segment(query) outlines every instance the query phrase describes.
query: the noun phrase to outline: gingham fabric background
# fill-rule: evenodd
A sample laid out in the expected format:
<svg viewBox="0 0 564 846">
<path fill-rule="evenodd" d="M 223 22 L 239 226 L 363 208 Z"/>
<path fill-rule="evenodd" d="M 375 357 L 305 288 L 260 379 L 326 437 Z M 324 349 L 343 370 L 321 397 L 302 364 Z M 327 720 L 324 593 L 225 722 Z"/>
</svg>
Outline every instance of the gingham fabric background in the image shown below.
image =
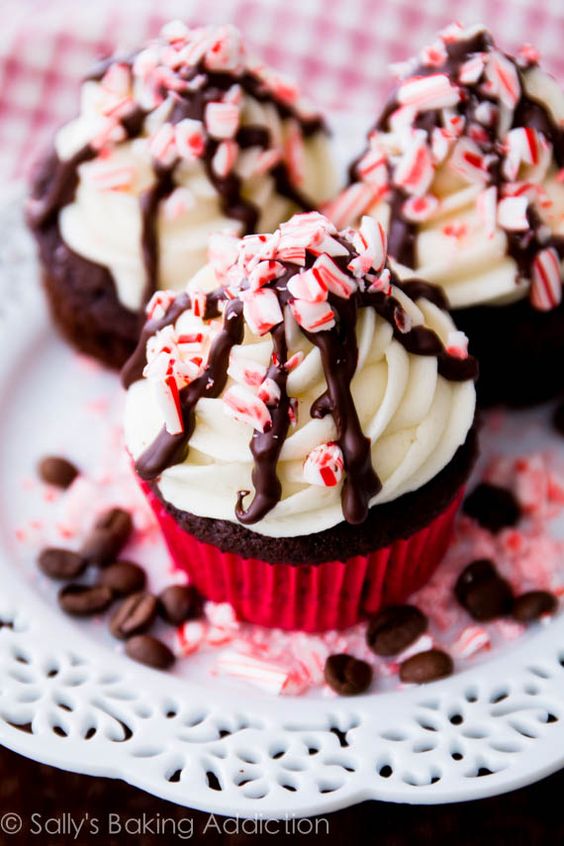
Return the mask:
<svg viewBox="0 0 564 846">
<path fill-rule="evenodd" d="M 368 110 L 374 117 L 390 82 L 388 63 L 405 59 L 434 37 L 435 31 L 455 19 L 467 24 L 483 21 L 489 25 L 503 48 L 510 50 L 529 40 L 540 50 L 545 68 L 564 80 L 564 0 L 0 0 L 0 176 L 8 180 L 26 175 L 33 160 L 47 144 L 55 126 L 72 116 L 77 106 L 79 80 L 97 58 L 117 48 L 133 47 L 158 30 L 164 21 L 179 17 L 191 23 L 234 23 L 240 27 L 257 55 L 298 79 L 308 95 L 324 109 Z"/>
</svg>

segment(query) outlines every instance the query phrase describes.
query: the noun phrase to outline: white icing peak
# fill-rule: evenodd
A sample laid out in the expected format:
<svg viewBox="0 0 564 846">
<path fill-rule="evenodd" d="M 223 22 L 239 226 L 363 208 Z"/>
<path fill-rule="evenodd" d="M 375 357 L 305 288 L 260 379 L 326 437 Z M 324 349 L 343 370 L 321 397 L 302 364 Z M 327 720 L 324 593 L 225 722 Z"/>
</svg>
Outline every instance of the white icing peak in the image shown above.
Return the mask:
<svg viewBox="0 0 564 846">
<path fill-rule="evenodd" d="M 436 42 L 422 50 L 417 58 L 399 67 L 400 83 L 379 127 L 370 133 L 368 149 L 355 165 L 356 180 L 325 210 L 338 226 L 357 223 L 360 214 L 372 214 L 392 233 L 407 224 L 415 240 L 410 265 L 426 280 L 442 286 L 453 309 L 483 303 L 502 303 L 529 295 L 533 307 L 547 311 L 561 302 L 563 271 L 554 239 L 564 235 L 564 172 L 559 172 L 550 138 L 537 125 L 520 125 L 514 114 L 523 97 L 541 106 L 554 126 L 561 129 L 564 122 L 564 94 L 556 82 L 537 67 L 538 54 L 528 45 L 514 59 L 499 51 L 482 25 L 466 30 L 454 24 L 441 32 Z M 400 261 L 407 258 L 398 239 L 391 238 L 391 251 Z M 466 54 L 453 58 L 458 45 L 472 45 Z"/>
<path fill-rule="evenodd" d="M 153 442 L 164 424 L 170 434 L 182 432 L 183 421 L 178 412 L 178 391 L 205 373 L 208 356 L 233 300 L 243 300 L 245 326 L 242 341 L 231 349 L 227 383 L 215 398 L 201 396 L 195 407 L 195 421 L 185 461 L 165 469 L 157 480 L 163 498 L 178 508 L 200 516 L 235 521 L 234 505 L 240 490 L 252 490 L 253 457 L 250 447 L 252 432 L 269 432 L 272 416 L 280 401 L 280 386 L 271 375 L 276 362 L 272 333 L 283 321 L 287 355 L 281 365 L 287 373 L 286 389 L 290 400 L 290 427 L 275 469 L 283 489 L 279 503 L 250 529 L 266 536 L 293 536 L 324 530 L 344 520 L 340 494 L 348 472 L 333 415 L 311 416 L 312 405 L 327 389 L 320 350 L 312 339 L 318 333 L 332 333 L 342 302 L 367 290 L 394 297 L 400 305 L 394 326 L 371 307 L 360 307 L 356 324 L 357 367 L 351 383 L 351 394 L 364 436 L 368 438 L 372 465 L 383 485 L 369 505 L 390 501 L 425 484 L 443 469 L 466 438 L 474 417 L 475 393 L 472 381 L 451 382 L 439 374 L 438 356 L 408 353 L 394 333 L 424 326 L 436 332 L 450 356 L 466 358 L 466 340 L 445 312 L 420 296 L 415 303 L 393 281 L 385 265 L 386 249 L 382 228 L 367 217 L 359 232 L 340 232 L 318 213 L 295 216 L 271 235 L 252 235 L 243 239 L 215 238 L 211 248 L 212 261 L 189 283 L 190 305 L 170 324 L 149 337 L 144 378 L 134 383 L 128 391 L 125 425 L 127 445 L 136 461 Z M 177 299 L 171 292 L 158 292 L 147 308 L 150 320 L 161 320 Z M 220 285 L 226 298 L 220 301 L 219 316 L 206 320 L 206 295 Z M 311 319 L 329 311 L 332 319 L 311 325 Z M 296 265 L 286 284 L 280 270 L 288 274 L 288 266 Z"/>
<path fill-rule="evenodd" d="M 88 80 L 83 84 L 80 115 L 60 130 L 54 143 L 60 159 L 69 159 L 87 144 L 97 151 L 97 157 L 79 166 L 79 182 L 73 202 L 60 212 L 60 228 L 64 242 L 77 253 L 111 270 L 120 302 L 130 310 L 138 310 L 142 304 L 146 276 L 141 247 L 142 220 L 140 198 L 155 182 L 155 168 L 173 168 L 174 189 L 160 203 L 157 215 L 159 250 L 158 286 L 180 290 L 205 261 L 208 235 L 219 230 L 242 234 L 244 224 L 226 214 L 213 181 L 235 176 L 241 180 L 241 196 L 259 210 L 258 230 L 270 230 L 297 209 L 294 203 L 278 191 L 271 171 L 282 163 L 293 187 L 314 204 L 326 200 L 335 188 L 335 177 L 324 131 L 304 135 L 302 122 L 318 118 L 292 81 L 248 57 L 239 32 L 232 26 L 191 29 L 178 20 L 163 27 L 160 37 L 130 59 L 111 62 L 99 80 Z M 181 101 L 201 95 L 213 73 L 229 73 L 234 83 L 213 102 L 208 102 L 199 118 L 175 119 L 174 110 Z M 248 126 L 261 129 L 269 137 L 266 147 L 259 143 L 242 148 L 237 142 L 237 131 Z M 140 109 L 144 112 L 140 136 L 129 140 L 123 124 Z M 210 139 L 215 145 L 210 177 L 203 155 Z M 258 99 L 237 81 L 252 76 Z"/>
</svg>

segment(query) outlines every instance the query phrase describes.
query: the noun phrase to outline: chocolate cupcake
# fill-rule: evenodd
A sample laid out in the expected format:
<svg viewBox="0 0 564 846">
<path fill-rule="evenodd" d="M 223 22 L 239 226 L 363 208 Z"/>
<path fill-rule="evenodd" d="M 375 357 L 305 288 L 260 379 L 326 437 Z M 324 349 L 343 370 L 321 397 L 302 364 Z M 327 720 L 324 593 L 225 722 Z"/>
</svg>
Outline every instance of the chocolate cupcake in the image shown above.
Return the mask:
<svg viewBox="0 0 564 846">
<path fill-rule="evenodd" d="M 387 267 L 384 230 L 372 218 L 364 217 L 360 230 L 339 231 L 320 213 L 296 215 L 271 235 L 215 238 L 210 264 L 197 274 L 183 294 L 157 293 L 148 307 L 149 317 L 136 351 L 122 374 L 128 390 L 125 424 L 126 443 L 175 561 L 204 595 L 216 601 L 230 601 L 242 618 L 265 625 L 312 631 L 349 626 L 384 603 L 399 602 L 428 579 L 442 557 L 475 453 L 474 417 L 476 364 L 446 310 L 440 289 L 417 280 L 401 280 Z"/>
<path fill-rule="evenodd" d="M 401 275 L 416 273 L 444 289 L 457 325 L 469 335 L 471 351 L 480 359 L 479 399 L 485 404 L 501 402 L 525 406 L 548 398 L 564 389 L 564 372 L 553 364 L 564 356 L 564 305 L 562 298 L 564 247 L 564 95 L 557 82 L 539 68 L 535 51 L 527 46 L 514 58 L 501 52 L 483 26 L 466 30 L 452 25 L 415 60 L 401 68 L 401 81 L 370 136 L 368 149 L 350 168 L 350 185 L 326 211 L 339 226 L 355 222 L 364 212 L 375 216 L 389 232 L 389 248 Z"/>
<path fill-rule="evenodd" d="M 323 122 L 290 81 L 248 57 L 238 31 L 231 26 L 190 29 L 179 21 L 165 25 L 158 39 L 132 55 L 105 60 L 82 84 L 80 115 L 57 132 L 52 153 L 38 166 L 28 206 L 28 220 L 38 242 L 45 286 L 54 318 L 62 332 L 78 349 L 118 368 L 133 351 L 142 321 L 143 308 L 156 289 L 184 289 L 187 280 L 206 263 L 209 234 L 223 230 L 238 235 L 271 230 L 298 209 L 313 209 L 336 189 Z"/>
</svg>

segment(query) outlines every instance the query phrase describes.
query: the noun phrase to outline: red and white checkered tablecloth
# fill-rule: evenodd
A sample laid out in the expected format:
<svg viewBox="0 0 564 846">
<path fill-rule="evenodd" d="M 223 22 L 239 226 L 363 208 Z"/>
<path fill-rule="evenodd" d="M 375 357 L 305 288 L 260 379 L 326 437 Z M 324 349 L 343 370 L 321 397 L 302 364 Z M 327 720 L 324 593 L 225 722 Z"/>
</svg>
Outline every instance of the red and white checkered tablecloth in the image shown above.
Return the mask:
<svg viewBox="0 0 564 846">
<path fill-rule="evenodd" d="M 97 58 L 117 48 L 133 47 L 156 32 L 167 19 L 182 18 L 191 23 L 234 23 L 241 28 L 256 55 L 297 78 L 309 96 L 324 109 L 367 110 L 375 116 L 390 83 L 388 64 L 407 58 L 429 41 L 437 30 L 456 18 L 466 24 L 482 21 L 489 25 L 503 48 L 510 50 L 529 40 L 540 50 L 545 68 L 564 80 L 564 0 L 0 0 L 2 27 L 0 34 L 0 176 L 10 179 L 26 175 L 33 160 L 46 145 L 55 127 L 73 115 L 77 107 L 79 80 Z"/>
</svg>

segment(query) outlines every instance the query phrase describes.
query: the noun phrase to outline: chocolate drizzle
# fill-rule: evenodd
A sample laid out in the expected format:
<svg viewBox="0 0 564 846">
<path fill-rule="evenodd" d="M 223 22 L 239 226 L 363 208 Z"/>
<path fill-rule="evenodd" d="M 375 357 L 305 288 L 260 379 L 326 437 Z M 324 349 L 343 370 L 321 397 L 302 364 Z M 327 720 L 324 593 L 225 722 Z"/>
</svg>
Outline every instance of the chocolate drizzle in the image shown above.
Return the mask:
<svg viewBox="0 0 564 846">
<path fill-rule="evenodd" d="M 441 66 L 420 65 L 411 71 L 410 76 L 426 76 L 437 73 L 446 73 L 461 89 L 460 101 L 455 108 L 457 113 L 465 118 L 463 134 L 468 134 L 469 127 L 476 122 L 475 113 L 478 106 L 487 101 L 497 106 L 497 100 L 483 91 L 481 79 L 475 83 L 462 85 L 459 81 L 459 73 L 462 65 L 477 54 L 491 52 L 495 47 L 490 33 L 482 31 L 467 39 L 445 43 L 447 58 Z M 521 89 L 521 96 L 513 112 L 511 127 L 530 127 L 540 131 L 552 146 L 554 159 L 558 167 L 564 167 L 564 129 L 557 125 L 546 105 L 527 95 L 525 85 L 527 67 L 523 68 L 510 55 L 505 56 L 516 67 Z M 415 268 L 418 263 L 415 251 L 418 226 L 403 215 L 402 206 L 409 196 L 403 188 L 393 184 L 391 167 L 388 161 L 390 178 L 387 199 L 390 205 L 390 223 L 388 235 L 388 252 L 406 267 Z M 517 264 L 519 277 L 531 278 L 531 262 L 540 248 L 555 247 L 562 261 L 564 257 L 564 238 L 557 235 L 538 241 L 536 234 L 542 222 L 536 210 L 529 205 L 529 222 L 532 228 L 527 232 L 507 232 L 508 253 Z M 490 174 L 489 184 L 500 186 L 504 180 L 501 167 L 504 150 L 498 135 L 498 123 L 496 119 L 491 126 L 478 125 L 485 134 L 485 140 L 477 142 L 483 153 L 496 158 L 489 168 Z M 413 124 L 414 128 L 425 130 L 429 136 L 434 128 L 443 126 L 441 110 L 430 110 L 417 114 Z M 381 132 L 390 132 L 390 117 L 400 106 L 394 94 L 386 106 L 374 129 Z M 352 164 L 349 171 L 350 184 L 361 178 L 356 170 L 363 156 L 361 155 Z"/>
<path fill-rule="evenodd" d="M 137 471 L 142 479 L 150 480 L 161 474 L 166 467 L 180 463 L 186 458 L 189 441 L 193 431 L 195 420 L 195 406 L 202 397 L 217 398 L 225 386 L 230 353 L 233 346 L 242 342 L 244 330 L 243 305 L 240 300 L 233 300 L 227 303 L 224 313 L 222 330 L 214 340 L 210 351 L 207 365 L 203 373 L 181 391 L 180 396 L 184 428 L 180 434 L 172 435 L 163 428 L 153 443 L 146 449 L 137 462 Z"/>
<path fill-rule="evenodd" d="M 342 490 L 342 512 L 349 523 L 360 524 L 366 519 L 371 498 L 381 489 L 381 483 L 372 465 L 370 439 L 364 435 L 351 392 L 351 384 L 358 365 L 356 327 L 359 309 L 371 308 L 392 326 L 394 337 L 410 354 L 437 357 L 439 374 L 450 381 L 463 381 L 477 378 L 477 364 L 474 358 L 461 359 L 449 354 L 435 332 L 422 325 L 412 326 L 399 300 L 391 294 L 370 290 L 370 277 L 366 277 L 348 300 L 329 294 L 329 302 L 335 314 L 335 327 L 315 333 L 302 330 L 310 343 L 319 349 L 327 388 L 314 402 L 310 411 L 312 418 L 333 415 L 346 474 Z M 145 480 L 154 480 L 168 467 L 185 459 L 194 424 L 194 408 L 200 397 L 218 397 L 226 384 L 231 348 L 242 341 L 244 326 L 241 299 L 227 300 L 224 289 L 220 288 L 207 295 L 205 318 L 217 317 L 225 300 L 223 327 L 213 344 L 204 373 L 180 392 L 184 431 L 179 435 L 171 435 L 163 428 L 156 440 L 137 461 L 138 474 Z M 267 375 L 280 389 L 280 399 L 270 404 L 271 426 L 264 432 L 254 432 L 250 444 L 254 462 L 252 481 L 256 493 L 246 510 L 243 503 L 249 491 L 240 491 L 235 510 L 236 518 L 245 525 L 256 523 L 272 510 L 281 497 L 281 485 L 276 472 L 278 460 L 289 429 L 292 400 L 288 395 L 286 362 L 288 353 L 284 321 L 271 329 L 273 352 Z M 123 382 L 127 386 L 141 377 L 145 361 L 147 340 L 163 327 L 174 324 L 182 312 L 192 306 L 187 293 L 177 296 L 161 320 L 147 322 L 135 353 L 123 372 Z M 393 284 L 414 298 L 425 297 L 443 309 L 444 297 L 436 287 L 417 279 L 402 281 L 393 276 Z M 267 285 L 276 295 L 282 308 L 293 300 L 287 286 L 290 278 L 301 270 L 294 264 L 282 261 L 285 273 Z M 356 253 L 349 241 L 340 236 L 337 240 L 347 248 L 347 254 L 333 259 L 341 271 L 350 275 L 348 264 Z M 307 250 L 305 268 L 311 268 L 318 255 Z"/>
<path fill-rule="evenodd" d="M 163 100 L 170 96 L 175 100 L 168 120 L 174 125 L 187 117 L 204 122 L 206 104 L 223 100 L 227 92 L 235 85 L 239 85 L 245 93 L 259 102 L 271 105 L 283 120 L 291 119 L 298 123 L 304 138 L 326 129 L 320 117 L 306 118 L 272 92 L 258 75 L 249 71 L 241 73 L 208 70 L 203 59 L 196 65 L 181 65 L 176 74 L 179 84 L 188 83 L 186 90 L 173 92 L 162 83 L 157 92 Z M 176 162 L 170 167 L 164 167 L 154 162 L 155 182 L 140 198 L 142 214 L 142 254 L 145 271 L 145 303 L 158 286 L 159 251 L 157 225 L 159 205 L 176 187 L 174 176 Z M 99 152 L 88 144 L 67 160 L 56 159 L 56 171 L 46 195 L 33 197 L 28 203 L 28 220 L 31 228 L 44 228 L 62 208 L 73 201 L 79 179 L 78 170 L 79 165 L 98 156 Z M 222 178 L 216 174 L 212 162 L 220 142 L 208 136 L 201 159 L 206 174 L 218 193 L 221 210 L 226 216 L 241 222 L 245 234 L 255 232 L 261 210 L 243 196 L 243 186 L 240 177 L 233 172 Z M 282 162 L 272 168 L 271 175 L 275 182 L 276 190 L 302 210 L 312 210 L 316 205 L 294 186 L 287 165 Z M 269 149 L 273 143 L 269 130 L 264 127 L 245 126 L 238 130 L 236 141 L 243 148 L 254 146 Z M 133 110 L 119 119 L 128 139 L 142 136 L 147 112 L 136 105 Z M 104 60 L 85 78 L 98 83 L 113 64 L 120 64 L 132 69 L 137 53 Z M 188 85 L 197 78 L 201 78 L 201 84 Z"/>
</svg>

